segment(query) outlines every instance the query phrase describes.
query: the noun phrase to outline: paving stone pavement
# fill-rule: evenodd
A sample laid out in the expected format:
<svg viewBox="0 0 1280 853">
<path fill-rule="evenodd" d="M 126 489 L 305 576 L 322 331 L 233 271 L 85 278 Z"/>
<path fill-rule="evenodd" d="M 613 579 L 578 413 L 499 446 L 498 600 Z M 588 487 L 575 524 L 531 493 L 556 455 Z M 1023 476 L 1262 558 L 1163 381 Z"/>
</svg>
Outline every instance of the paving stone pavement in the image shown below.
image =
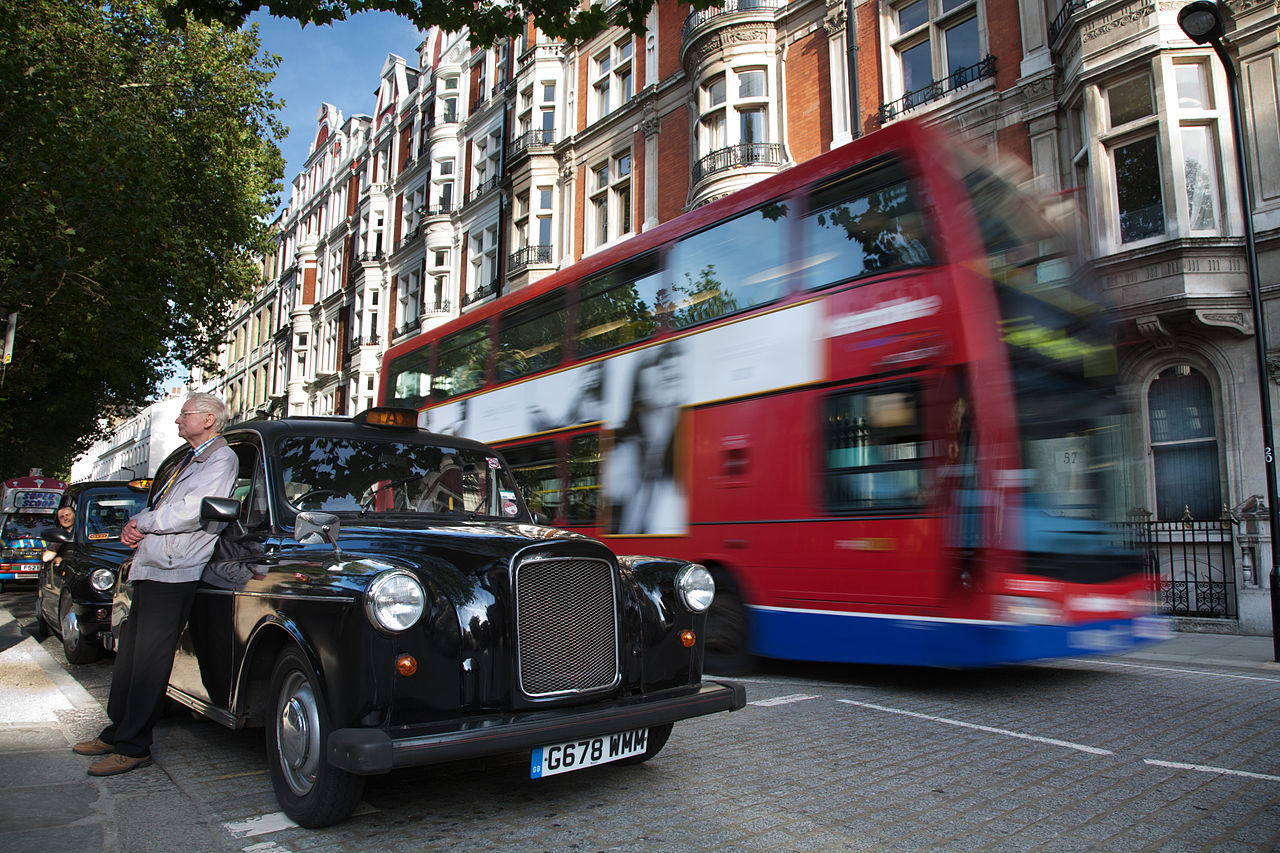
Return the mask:
<svg viewBox="0 0 1280 853">
<path fill-rule="evenodd" d="M 607 766 L 537 781 L 528 779 L 527 755 L 407 770 L 369 780 L 362 808 L 349 821 L 318 833 L 294 827 L 279 813 L 266 770 L 260 731 L 233 732 L 181 713 L 161 721 L 151 768 L 103 780 L 84 775 L 90 760 L 70 753 L 71 743 L 95 735 L 102 723 L 110 660 L 66 672 L 54 641 L 40 644 L 0 606 L 0 850 L 82 853 L 139 853 L 177 850 L 264 853 L 442 850 L 801 851 L 1129 851 L 1255 853 L 1280 848 L 1280 672 L 1270 638 L 1191 634 L 1122 657 L 1022 668 L 1015 677 L 997 674 L 920 676 L 816 666 L 777 666 L 747 679 L 748 709 L 681 723 L 661 756 L 643 766 Z M 1062 704 L 1085 691 L 1096 706 L 1064 715 Z M 1148 758 L 1155 743 L 1171 761 Z M 1196 766 L 1172 758 L 1194 756 Z"/>
</svg>

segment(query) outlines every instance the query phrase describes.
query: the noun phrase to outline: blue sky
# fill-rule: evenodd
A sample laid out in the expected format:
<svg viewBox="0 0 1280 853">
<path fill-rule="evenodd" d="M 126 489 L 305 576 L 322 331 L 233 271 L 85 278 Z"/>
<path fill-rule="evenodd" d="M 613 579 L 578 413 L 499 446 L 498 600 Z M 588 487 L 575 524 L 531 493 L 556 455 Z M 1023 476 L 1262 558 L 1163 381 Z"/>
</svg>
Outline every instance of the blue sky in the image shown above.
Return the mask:
<svg viewBox="0 0 1280 853">
<path fill-rule="evenodd" d="M 375 93 L 383 63 L 389 53 L 396 53 L 416 67 L 416 49 L 423 36 L 409 21 L 389 13 L 359 13 L 344 21 L 321 27 L 310 25 L 304 28 L 297 21 L 275 18 L 259 13 L 250 17 L 249 22 L 258 24 L 263 50 L 282 57 L 269 90 L 286 104 L 280 116 L 291 132 L 280 144 L 286 160 L 282 205 L 289 200 L 288 184 L 300 172 L 316 128 L 315 120 L 322 102 L 333 103 L 345 117 L 355 114 L 372 114 L 376 104 Z"/>
</svg>

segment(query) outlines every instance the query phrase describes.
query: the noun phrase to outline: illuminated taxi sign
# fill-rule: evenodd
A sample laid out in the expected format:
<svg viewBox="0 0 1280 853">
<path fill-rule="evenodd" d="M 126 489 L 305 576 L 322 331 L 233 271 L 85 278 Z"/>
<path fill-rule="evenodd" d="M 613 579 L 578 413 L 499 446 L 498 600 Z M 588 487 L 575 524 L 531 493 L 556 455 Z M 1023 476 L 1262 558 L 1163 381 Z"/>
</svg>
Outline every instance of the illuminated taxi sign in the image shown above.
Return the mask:
<svg viewBox="0 0 1280 853">
<path fill-rule="evenodd" d="M 417 411 L 410 409 L 387 407 L 375 407 L 358 414 L 354 419 L 357 424 L 403 428 L 417 428 Z"/>
<path fill-rule="evenodd" d="M 128 481 L 128 486 L 131 490 L 145 492 L 149 490 L 153 482 L 152 478 L 139 478 Z"/>
</svg>

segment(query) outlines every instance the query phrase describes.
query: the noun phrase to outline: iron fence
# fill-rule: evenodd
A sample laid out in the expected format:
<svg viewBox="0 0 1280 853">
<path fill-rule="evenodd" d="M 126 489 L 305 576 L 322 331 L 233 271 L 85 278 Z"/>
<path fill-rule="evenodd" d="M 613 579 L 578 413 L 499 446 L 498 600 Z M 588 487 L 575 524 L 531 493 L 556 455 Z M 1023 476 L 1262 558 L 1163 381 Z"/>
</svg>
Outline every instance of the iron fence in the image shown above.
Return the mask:
<svg viewBox="0 0 1280 853">
<path fill-rule="evenodd" d="M 1158 606 L 1162 613 L 1177 616 L 1222 619 L 1238 619 L 1235 545 L 1233 521 L 1229 518 L 1207 521 L 1132 521 L 1123 525 L 1127 545 L 1140 549 L 1146 555 L 1147 569 L 1158 590 Z"/>
</svg>

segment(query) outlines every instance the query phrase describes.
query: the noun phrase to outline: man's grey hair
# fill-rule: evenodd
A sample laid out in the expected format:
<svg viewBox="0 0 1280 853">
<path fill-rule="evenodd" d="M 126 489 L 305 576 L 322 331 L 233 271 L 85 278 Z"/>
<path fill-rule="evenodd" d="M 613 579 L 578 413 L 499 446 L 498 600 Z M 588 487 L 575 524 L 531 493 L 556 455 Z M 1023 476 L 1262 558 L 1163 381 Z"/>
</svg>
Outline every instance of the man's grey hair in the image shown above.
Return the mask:
<svg viewBox="0 0 1280 853">
<path fill-rule="evenodd" d="M 214 431 L 221 434 L 229 419 L 229 413 L 223 401 L 214 395 L 206 393 L 193 393 L 187 397 L 183 405 L 184 409 L 211 413 L 215 416 Z"/>
</svg>

